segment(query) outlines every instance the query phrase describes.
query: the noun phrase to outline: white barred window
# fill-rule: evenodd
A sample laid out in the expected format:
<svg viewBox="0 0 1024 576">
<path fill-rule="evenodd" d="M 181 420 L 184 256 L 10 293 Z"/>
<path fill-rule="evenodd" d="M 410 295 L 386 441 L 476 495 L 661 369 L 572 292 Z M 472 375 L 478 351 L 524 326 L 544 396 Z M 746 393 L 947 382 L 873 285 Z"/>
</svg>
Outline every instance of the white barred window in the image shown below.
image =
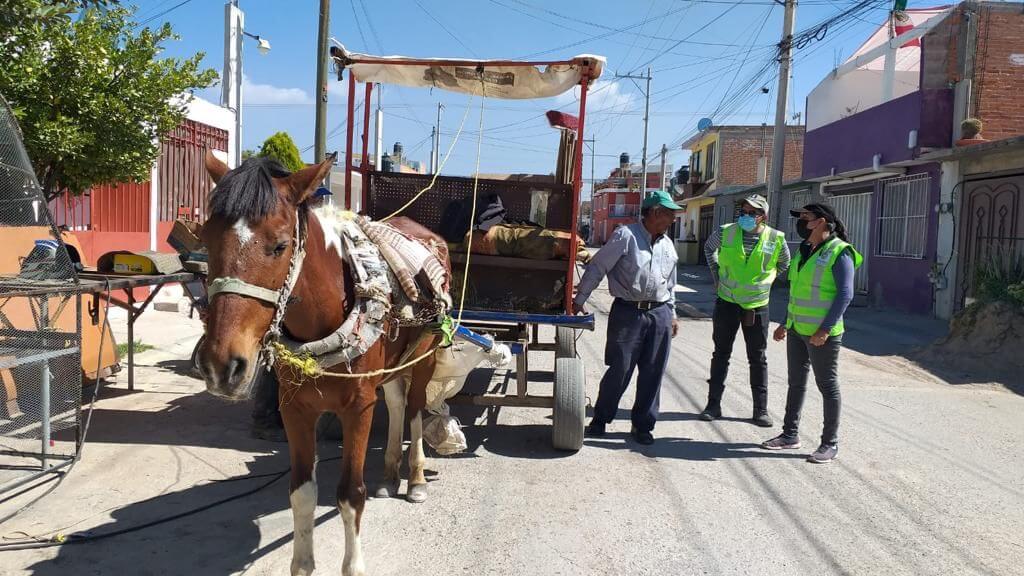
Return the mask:
<svg viewBox="0 0 1024 576">
<path fill-rule="evenodd" d="M 925 256 L 928 232 L 928 219 L 930 176 L 926 174 L 888 179 L 881 182 L 880 191 L 879 234 L 878 255 L 894 257 L 921 258 Z"/>
</svg>

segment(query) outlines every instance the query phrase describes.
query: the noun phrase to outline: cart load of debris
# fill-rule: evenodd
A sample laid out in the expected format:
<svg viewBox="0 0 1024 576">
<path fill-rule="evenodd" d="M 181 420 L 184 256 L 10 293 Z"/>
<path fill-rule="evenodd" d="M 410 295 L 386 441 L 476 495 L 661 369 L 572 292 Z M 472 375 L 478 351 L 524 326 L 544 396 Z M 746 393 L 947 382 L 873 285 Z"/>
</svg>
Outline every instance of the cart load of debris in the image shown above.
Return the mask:
<svg viewBox="0 0 1024 576">
<path fill-rule="evenodd" d="M 956 372 L 968 373 L 1004 382 L 1007 375 L 1017 379 L 1024 369 L 1024 327 L 1024 308 L 1006 301 L 991 301 L 972 304 L 955 316 L 951 323 L 949 334 L 922 351 L 918 360 L 935 364 Z"/>
</svg>

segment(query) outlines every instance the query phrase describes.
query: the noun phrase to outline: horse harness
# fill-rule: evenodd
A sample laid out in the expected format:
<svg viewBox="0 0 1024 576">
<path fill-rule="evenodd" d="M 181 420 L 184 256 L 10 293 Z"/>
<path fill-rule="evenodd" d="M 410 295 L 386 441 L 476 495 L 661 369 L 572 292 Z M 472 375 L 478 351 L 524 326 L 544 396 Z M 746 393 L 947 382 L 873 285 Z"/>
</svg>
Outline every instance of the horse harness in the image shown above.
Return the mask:
<svg viewBox="0 0 1024 576">
<path fill-rule="evenodd" d="M 269 371 L 276 362 L 275 343 L 279 343 L 295 354 L 314 358 L 320 366 L 346 365 L 351 372 L 351 362 L 367 352 L 385 333 L 392 342 L 397 339 L 399 328 L 440 324 L 452 305 L 448 291 L 450 276 L 435 245 L 405 235 L 394 227 L 343 211 L 332 220 L 321 218 L 322 226 L 332 224 L 342 243 L 342 256 L 349 265 L 354 282 L 355 304 L 340 327 L 323 339 L 304 343 L 293 340 L 283 333 L 281 325 L 305 259 L 306 225 L 302 213 L 297 218 L 294 235 L 295 245 L 284 284 L 276 291 L 252 284 L 236 277 L 222 277 L 211 280 L 207 289 L 209 301 L 221 293 L 232 293 L 269 303 L 274 307 L 275 313 L 261 341 L 261 358 Z M 405 350 L 399 362 L 404 362 L 423 340 L 419 339 Z M 417 284 L 417 277 L 424 278 L 425 290 L 421 290 Z"/>
</svg>

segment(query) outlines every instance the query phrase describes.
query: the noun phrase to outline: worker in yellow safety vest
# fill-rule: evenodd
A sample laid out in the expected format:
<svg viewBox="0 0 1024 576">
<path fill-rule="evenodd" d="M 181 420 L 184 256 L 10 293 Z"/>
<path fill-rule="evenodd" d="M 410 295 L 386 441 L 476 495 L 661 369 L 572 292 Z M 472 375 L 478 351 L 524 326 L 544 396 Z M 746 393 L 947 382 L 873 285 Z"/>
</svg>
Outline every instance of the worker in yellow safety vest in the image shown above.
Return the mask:
<svg viewBox="0 0 1024 576">
<path fill-rule="evenodd" d="M 862 257 L 848 241 L 844 224 L 827 204 L 812 203 L 791 212 L 797 219 L 797 230 L 803 241 L 789 271 L 790 295 L 786 322 L 775 331 L 774 338 L 778 342 L 787 338 L 788 389 L 783 433 L 763 443 L 762 448 L 775 450 L 799 448 L 798 423 L 806 391 L 809 368 L 813 368 L 816 382 L 824 401 L 824 421 L 821 442 L 817 450 L 807 458 L 812 463 L 829 463 L 838 456 L 838 431 L 841 403 L 838 376 L 838 358 L 845 329 L 843 315 L 853 298 L 855 270 L 862 264 Z"/>
<path fill-rule="evenodd" d="M 758 426 L 770 427 L 774 424 L 767 411 L 767 362 L 766 351 L 768 339 L 770 290 L 777 275 L 785 272 L 789 265 L 790 253 L 783 233 L 768 226 L 765 221 L 769 212 L 768 202 L 763 196 L 753 195 L 744 199 L 737 221 L 723 226 L 709 237 L 705 246 L 705 254 L 715 282 L 717 298 L 713 315 L 713 335 L 714 349 L 711 364 L 707 405 L 699 416 L 701 420 L 712 421 L 722 416 L 721 403 L 733 347 L 737 333 L 741 328 L 745 340 L 753 401 L 752 422 Z"/>
</svg>

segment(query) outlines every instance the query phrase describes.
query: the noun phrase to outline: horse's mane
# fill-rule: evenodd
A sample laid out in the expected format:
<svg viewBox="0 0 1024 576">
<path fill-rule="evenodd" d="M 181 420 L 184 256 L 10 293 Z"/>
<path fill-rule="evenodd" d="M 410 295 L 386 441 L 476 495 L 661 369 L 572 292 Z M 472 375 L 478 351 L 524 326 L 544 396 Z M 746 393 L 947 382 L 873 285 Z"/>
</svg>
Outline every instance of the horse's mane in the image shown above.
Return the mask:
<svg viewBox="0 0 1024 576">
<path fill-rule="evenodd" d="M 271 179 L 288 177 L 291 173 L 277 161 L 268 157 L 253 157 L 246 160 L 238 167 L 230 171 L 223 176 L 210 196 L 209 205 L 210 214 L 224 218 L 229 224 L 244 218 L 251 223 L 258 223 L 275 210 L 277 205 L 278 194 Z"/>
</svg>

